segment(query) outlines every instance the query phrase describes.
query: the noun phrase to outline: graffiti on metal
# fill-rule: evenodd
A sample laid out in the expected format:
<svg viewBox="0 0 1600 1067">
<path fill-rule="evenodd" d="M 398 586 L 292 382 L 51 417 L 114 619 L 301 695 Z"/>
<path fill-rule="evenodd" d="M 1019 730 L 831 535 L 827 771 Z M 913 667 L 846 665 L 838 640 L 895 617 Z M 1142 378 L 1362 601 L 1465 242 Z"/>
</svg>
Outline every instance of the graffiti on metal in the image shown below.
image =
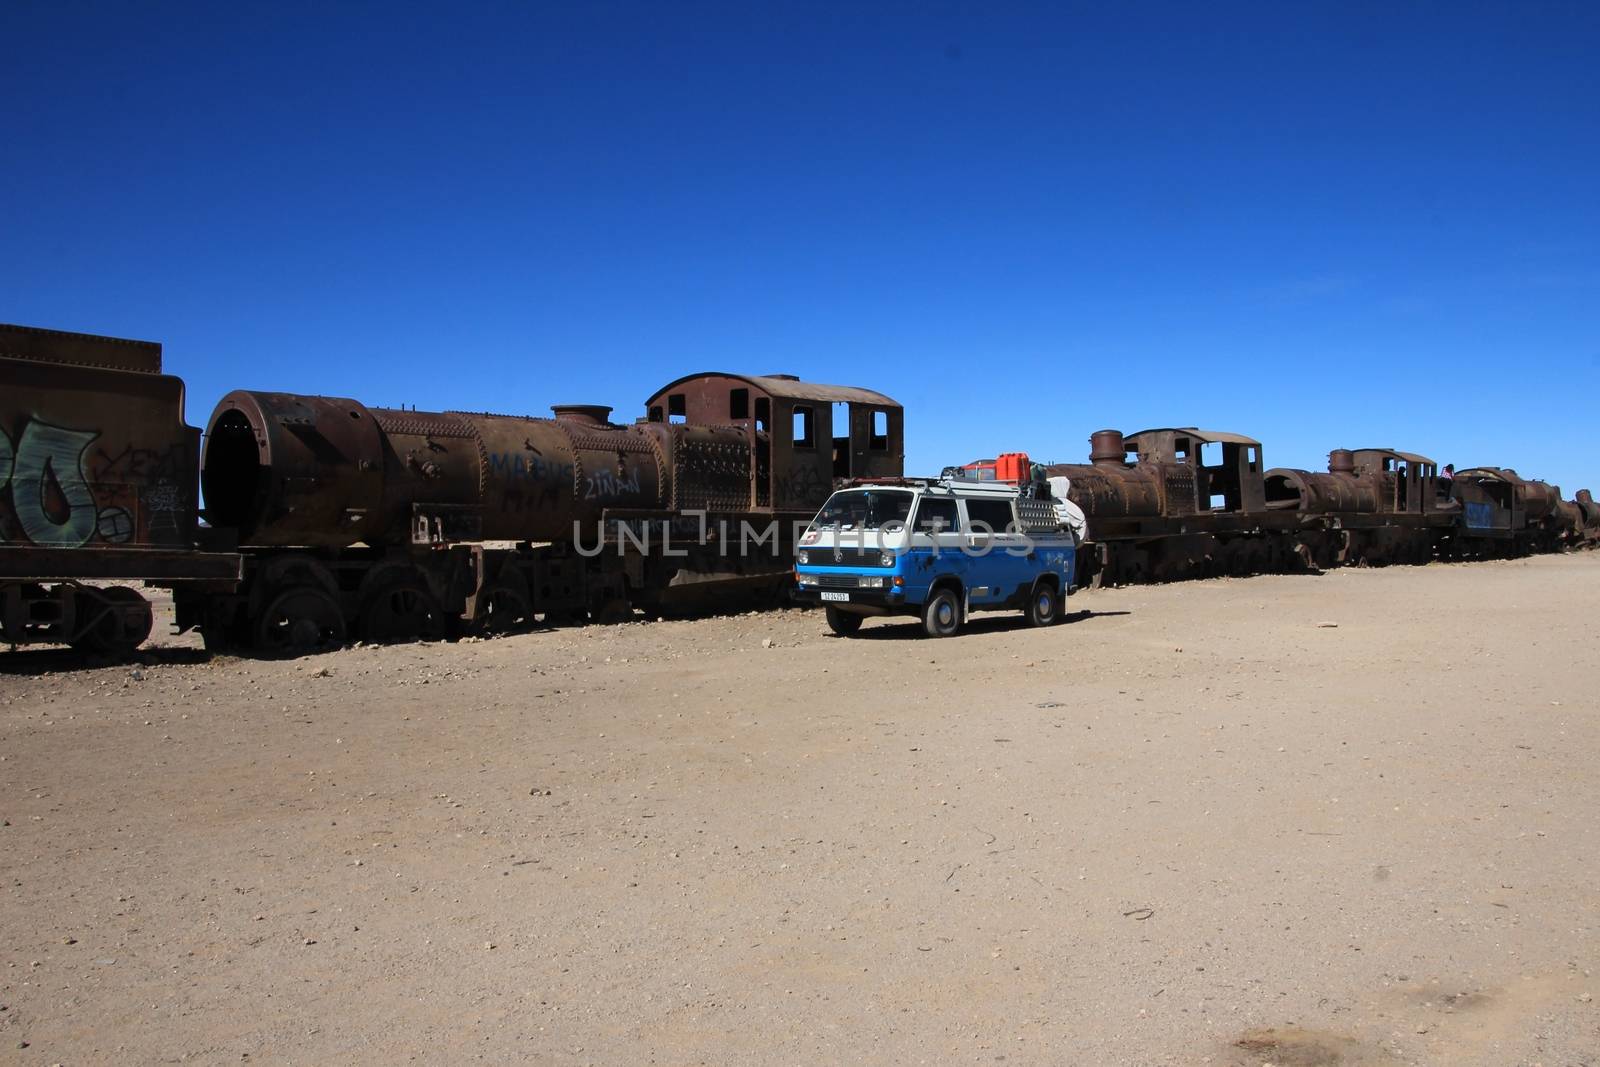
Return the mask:
<svg viewBox="0 0 1600 1067">
<path fill-rule="evenodd" d="M 630 467 L 625 474 L 609 471 L 600 471 L 584 477 L 584 489 L 583 500 L 609 499 L 627 494 L 639 494 L 642 489 L 638 467 Z"/>
<path fill-rule="evenodd" d="M 13 512 L 26 538 L 37 545 L 79 547 L 96 534 L 98 513 L 85 470 L 85 454 L 99 433 L 69 429 L 36 419 L 26 425 L 15 445 L 0 430 L 0 489 L 10 486 Z"/>
<path fill-rule="evenodd" d="M 72 428 L 35 417 L 25 424 L 15 440 L 0 428 L 0 495 L 9 491 L 9 513 L 24 540 L 43 547 L 78 548 L 96 540 L 112 544 L 133 542 L 139 535 L 138 514 L 144 514 L 155 539 L 176 541 L 182 537 L 181 517 L 189 500 L 184 485 L 184 449 L 157 451 L 127 447 L 114 455 L 92 447 L 101 436 L 98 430 Z"/>
</svg>

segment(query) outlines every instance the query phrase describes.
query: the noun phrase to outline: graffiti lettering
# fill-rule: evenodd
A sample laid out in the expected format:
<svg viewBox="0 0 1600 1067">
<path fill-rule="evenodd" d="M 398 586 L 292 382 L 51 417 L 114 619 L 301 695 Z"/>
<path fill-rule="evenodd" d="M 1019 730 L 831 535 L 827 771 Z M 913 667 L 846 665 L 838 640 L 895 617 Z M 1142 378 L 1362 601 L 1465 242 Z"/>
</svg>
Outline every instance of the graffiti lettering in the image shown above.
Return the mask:
<svg viewBox="0 0 1600 1067">
<path fill-rule="evenodd" d="M 190 451 L 183 445 L 164 450 L 125 447 L 116 456 L 93 444 L 101 439 L 101 431 L 73 429 L 36 418 L 25 424 L 15 439 L 0 429 L 0 495 L 0 521 L 4 538 L 20 538 L 42 546 L 79 548 L 93 540 L 122 545 L 141 539 L 177 544 L 185 540 L 184 524 L 191 505 L 190 491 L 183 484 L 188 476 Z"/>
<path fill-rule="evenodd" d="M 790 506 L 808 505 L 819 506 L 824 502 L 831 491 L 831 482 L 811 466 L 802 466 L 774 478 L 776 495 L 781 505 Z"/>
<path fill-rule="evenodd" d="M 113 457 L 104 446 L 97 448 L 88 465 L 89 480 L 96 485 L 115 481 L 140 482 L 160 479 L 169 481 L 182 480 L 188 476 L 189 453 L 187 447 L 175 447 L 163 450 L 140 448 L 129 445 Z"/>
<path fill-rule="evenodd" d="M 507 479 L 570 481 L 574 474 L 573 465 L 551 462 L 538 457 L 530 458 L 518 453 L 490 453 L 489 458 L 491 474 Z"/>
<path fill-rule="evenodd" d="M 585 487 L 584 499 L 591 500 L 617 496 L 627 493 L 637 494 L 640 490 L 640 480 L 637 468 L 632 468 L 625 476 L 609 471 L 601 471 L 584 479 Z"/>
<path fill-rule="evenodd" d="M 96 533 L 97 510 L 83 467 L 85 452 L 99 434 L 93 431 L 78 431 L 35 420 L 27 425 L 15 447 L 9 470 L 13 509 L 26 537 L 36 544 L 69 547 L 80 547 Z M 5 450 L 13 451 L 8 441 Z"/>
</svg>

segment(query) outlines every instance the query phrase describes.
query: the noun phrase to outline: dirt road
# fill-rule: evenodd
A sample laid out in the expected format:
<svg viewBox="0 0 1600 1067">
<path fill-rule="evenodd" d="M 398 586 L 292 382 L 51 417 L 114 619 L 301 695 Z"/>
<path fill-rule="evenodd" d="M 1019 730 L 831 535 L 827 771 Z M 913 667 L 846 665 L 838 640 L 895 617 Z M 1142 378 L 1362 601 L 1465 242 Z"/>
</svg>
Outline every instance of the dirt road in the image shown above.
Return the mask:
<svg viewBox="0 0 1600 1067">
<path fill-rule="evenodd" d="M 923 640 L 913 624 L 872 622 L 855 641 L 828 637 L 819 614 L 801 613 L 548 631 L 482 643 L 356 649 L 292 662 L 207 659 L 186 639 L 168 639 L 139 665 L 75 671 L 62 656 L 14 653 L 0 664 L 0 1058 L 17 1063 L 486 1061 L 551 1063 L 1572 1064 L 1600 1062 L 1600 707 L 1600 553 L 1507 563 L 1370 570 L 1104 591 L 1072 598 L 1073 621 L 1043 632 L 994 615 L 953 641 Z"/>
</svg>

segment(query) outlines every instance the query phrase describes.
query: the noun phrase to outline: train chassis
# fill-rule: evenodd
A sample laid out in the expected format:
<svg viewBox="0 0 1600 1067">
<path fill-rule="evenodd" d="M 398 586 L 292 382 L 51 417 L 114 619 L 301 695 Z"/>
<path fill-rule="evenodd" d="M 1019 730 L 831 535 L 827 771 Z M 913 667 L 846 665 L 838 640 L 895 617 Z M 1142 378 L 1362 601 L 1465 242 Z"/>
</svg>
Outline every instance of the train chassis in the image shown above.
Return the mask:
<svg viewBox="0 0 1600 1067">
<path fill-rule="evenodd" d="M 117 659 L 129 654 L 149 636 L 154 622 L 151 605 L 138 590 L 127 586 L 100 587 L 72 581 L 50 582 L 19 582 L 0 585 L 0 639 L 14 646 L 28 643 L 47 642 L 67 644 L 83 654 Z"/>
<path fill-rule="evenodd" d="M 509 544 L 453 543 L 419 548 L 245 551 L 243 579 L 232 592 L 200 588 L 176 588 L 174 598 L 179 629 L 198 628 L 208 649 L 290 656 L 336 648 L 352 640 L 381 643 L 512 633 L 539 625 L 627 620 L 640 610 L 646 617 L 776 606 L 787 596 L 791 577 L 789 558 L 778 545 L 772 553 L 745 557 L 720 554 L 713 545 L 695 546 L 681 559 L 609 542 L 593 555 L 579 554 L 571 544 Z"/>
<path fill-rule="evenodd" d="M 1524 557 L 1535 552 L 1560 550 L 1559 536 L 1536 529 L 1500 538 L 1462 537 L 1455 528 L 1404 526 L 1347 527 L 1329 523 L 1290 530 L 1255 529 L 1213 533 L 1106 538 L 1086 544 L 1078 582 L 1092 588 L 1137 583 L 1273 573 L 1311 573 L 1342 566 L 1377 566 L 1427 563 L 1433 560 L 1454 561 Z"/>
</svg>

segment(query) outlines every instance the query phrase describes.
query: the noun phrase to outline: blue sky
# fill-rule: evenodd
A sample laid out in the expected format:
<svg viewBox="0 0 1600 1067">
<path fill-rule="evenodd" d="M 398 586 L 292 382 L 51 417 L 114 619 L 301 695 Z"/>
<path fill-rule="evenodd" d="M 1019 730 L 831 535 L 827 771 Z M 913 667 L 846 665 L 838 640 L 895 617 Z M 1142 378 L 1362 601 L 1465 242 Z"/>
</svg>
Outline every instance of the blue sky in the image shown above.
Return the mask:
<svg viewBox="0 0 1600 1067">
<path fill-rule="evenodd" d="M 1600 483 L 1592 432 L 1600 364 L 1600 12 L 1599 4 L 492 4 L 91 4 L 1 3 L 0 320 L 163 341 L 169 369 L 189 381 L 189 420 L 201 425 L 225 390 L 246 387 L 354 396 L 366 402 L 544 414 L 552 402 L 606 402 L 631 419 L 655 387 L 692 370 L 775 372 L 882 389 L 907 405 L 907 464 L 916 472 L 1016 448 L 1053 460 L 1084 460 L 1091 430 L 1192 423 L 1261 437 L 1269 464 L 1321 468 L 1331 446 L 1396 445 L 1460 464 L 1499 463 L 1576 488 Z"/>
</svg>

